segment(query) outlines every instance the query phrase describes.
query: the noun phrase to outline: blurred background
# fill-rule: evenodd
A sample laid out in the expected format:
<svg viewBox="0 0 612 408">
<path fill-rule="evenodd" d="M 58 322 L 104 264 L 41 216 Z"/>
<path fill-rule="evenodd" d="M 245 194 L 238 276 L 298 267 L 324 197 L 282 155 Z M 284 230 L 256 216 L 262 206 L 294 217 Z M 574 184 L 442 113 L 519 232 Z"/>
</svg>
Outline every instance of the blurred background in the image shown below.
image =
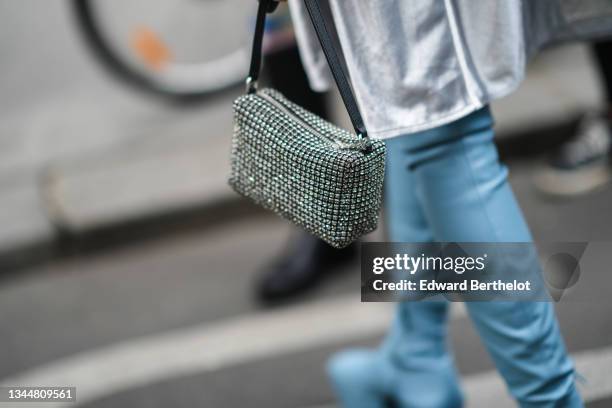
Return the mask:
<svg viewBox="0 0 612 408">
<path fill-rule="evenodd" d="M 247 68 L 249 29 L 254 7 L 245 7 L 241 0 L 175 1 L 0 1 L 0 255 L 0 384 L 77 386 L 77 404 L 86 407 L 298 407 L 335 406 L 323 367 L 330 352 L 349 346 L 378 344 L 389 322 L 392 304 L 360 304 L 358 260 L 345 263 L 307 293 L 272 306 L 257 301 L 253 286 L 259 272 L 287 244 L 291 226 L 239 198 L 226 184 L 232 127 L 231 103 L 243 90 L 241 83 Z M 500 152 L 511 169 L 511 181 L 537 240 L 558 241 L 606 241 L 612 238 L 612 184 L 607 183 L 608 168 L 598 166 L 593 187 L 585 191 L 547 189 L 547 157 L 576 134 L 586 112 L 605 109 L 600 74 L 588 44 L 573 44 L 549 50 L 531 63 L 527 79 L 516 93 L 494 104 Z M 587 382 L 581 385 L 589 407 L 612 407 L 612 319 L 608 303 L 560 303 L 558 310 L 567 344 Z M 462 308 L 455 306 L 450 332 L 471 407 L 513 406 Z M 336 94 L 330 96 L 337 121 L 347 123 Z M 376 231 L 369 239 L 384 240 L 384 231 Z M 609 265 L 601 259 L 601 274 L 609 272 Z"/>
</svg>

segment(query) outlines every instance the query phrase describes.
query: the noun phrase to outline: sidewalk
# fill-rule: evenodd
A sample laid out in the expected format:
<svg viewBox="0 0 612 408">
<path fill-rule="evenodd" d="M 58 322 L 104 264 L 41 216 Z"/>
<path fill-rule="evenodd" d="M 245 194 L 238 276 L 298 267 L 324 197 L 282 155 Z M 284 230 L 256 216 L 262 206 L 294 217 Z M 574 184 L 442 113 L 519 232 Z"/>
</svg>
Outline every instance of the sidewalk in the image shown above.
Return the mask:
<svg viewBox="0 0 612 408">
<path fill-rule="evenodd" d="M 79 235 L 110 226 L 117 226 L 136 220 L 153 220 L 158 217 L 195 208 L 202 211 L 239 199 L 226 185 L 231 133 L 231 103 L 236 94 L 229 94 L 203 106 L 182 109 L 160 105 L 122 88 L 94 68 L 93 63 L 78 60 L 89 57 L 72 55 L 69 61 L 74 60 L 86 79 L 71 88 L 54 88 L 40 101 L 22 104 L 0 119 L 0 203 L 0 223 L 0 267 L 23 259 L 15 256 L 25 249 L 34 248 L 41 257 L 51 256 L 59 233 Z M 588 107 L 598 106 L 597 82 L 584 47 L 574 46 L 549 53 L 532 64 L 527 80 L 516 93 L 494 105 L 500 138 L 506 138 L 518 132 L 550 125 L 574 116 Z M 73 54 L 79 51 L 73 46 L 64 52 Z M 337 111 L 342 113 L 342 106 L 337 103 Z M 0 101 L 5 107 L 11 102 Z"/>
</svg>

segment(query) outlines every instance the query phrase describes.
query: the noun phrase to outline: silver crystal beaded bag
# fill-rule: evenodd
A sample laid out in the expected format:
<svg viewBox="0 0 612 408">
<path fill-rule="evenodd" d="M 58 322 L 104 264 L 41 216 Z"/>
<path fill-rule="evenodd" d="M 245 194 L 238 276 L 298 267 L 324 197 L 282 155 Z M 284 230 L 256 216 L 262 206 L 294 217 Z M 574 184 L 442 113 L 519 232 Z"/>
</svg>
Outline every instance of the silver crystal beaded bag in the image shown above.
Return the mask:
<svg viewBox="0 0 612 408">
<path fill-rule="evenodd" d="M 339 128 L 292 102 L 273 89 L 257 90 L 256 83 L 260 68 L 262 40 L 266 13 L 273 9 L 275 4 L 272 0 L 260 0 L 255 33 L 250 73 L 247 79 L 247 92 L 233 103 L 235 127 L 232 144 L 230 185 L 235 191 L 303 228 L 335 247 L 342 248 L 376 228 L 380 211 L 385 162 L 385 146 L 382 141 L 369 139 L 366 132 L 346 74 L 337 54 L 317 0 L 304 0 L 312 21 L 354 127 L 355 133 Z"/>
</svg>

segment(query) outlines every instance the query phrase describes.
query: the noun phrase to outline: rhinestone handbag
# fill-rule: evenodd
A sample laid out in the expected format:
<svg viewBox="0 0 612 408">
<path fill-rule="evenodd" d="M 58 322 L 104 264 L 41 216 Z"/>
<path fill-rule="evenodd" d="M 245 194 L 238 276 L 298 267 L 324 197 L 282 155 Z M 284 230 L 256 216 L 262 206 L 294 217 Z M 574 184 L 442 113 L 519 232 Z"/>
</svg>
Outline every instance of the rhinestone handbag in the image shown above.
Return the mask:
<svg viewBox="0 0 612 408">
<path fill-rule="evenodd" d="M 271 0 L 260 0 L 254 37 L 250 73 L 247 79 L 247 92 L 233 103 L 235 128 L 232 144 L 230 185 L 235 191 L 303 228 L 335 247 L 342 248 L 376 228 L 380 211 L 385 162 L 385 143 L 368 138 L 348 80 L 334 46 L 317 0 L 304 0 L 343 100 L 355 129 L 355 134 L 335 126 L 314 114 L 291 102 L 274 89 L 257 90 L 256 83 L 261 65 L 261 49 L 266 13 L 272 11 L 277 3 Z"/>
</svg>

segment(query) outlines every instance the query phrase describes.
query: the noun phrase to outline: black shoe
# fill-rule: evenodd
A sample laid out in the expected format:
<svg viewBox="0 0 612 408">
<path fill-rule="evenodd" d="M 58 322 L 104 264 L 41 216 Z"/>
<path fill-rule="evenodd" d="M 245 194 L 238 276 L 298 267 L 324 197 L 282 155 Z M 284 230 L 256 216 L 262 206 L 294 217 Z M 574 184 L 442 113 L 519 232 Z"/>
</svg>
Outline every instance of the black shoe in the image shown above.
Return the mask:
<svg viewBox="0 0 612 408">
<path fill-rule="evenodd" d="M 300 232 L 298 236 L 294 238 L 287 249 L 274 261 L 263 269 L 256 286 L 256 294 L 261 301 L 280 301 L 304 292 L 319 283 L 324 276 L 334 270 L 339 265 L 355 259 L 357 252 L 356 243 L 342 249 L 335 249 L 319 239 L 304 232 Z"/>
<path fill-rule="evenodd" d="M 601 115 L 595 114 L 588 114 L 582 120 L 574 137 L 554 151 L 548 160 L 544 169 L 537 173 L 534 178 L 535 186 L 541 191 L 548 194 L 567 196 L 579 195 L 593 190 L 603 185 L 609 181 L 611 176 L 610 167 L 610 154 L 612 147 L 612 134 L 610 120 Z"/>
</svg>

